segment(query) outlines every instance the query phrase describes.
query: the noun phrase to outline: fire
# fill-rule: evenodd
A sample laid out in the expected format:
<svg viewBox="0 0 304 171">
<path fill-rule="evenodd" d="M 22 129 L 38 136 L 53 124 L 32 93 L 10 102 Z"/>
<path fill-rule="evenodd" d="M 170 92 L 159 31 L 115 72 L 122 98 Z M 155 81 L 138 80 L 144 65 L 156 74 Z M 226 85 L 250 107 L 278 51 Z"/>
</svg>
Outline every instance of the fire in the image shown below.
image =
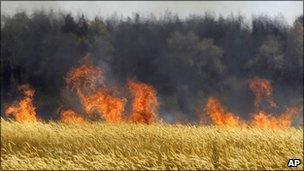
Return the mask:
<svg viewBox="0 0 304 171">
<path fill-rule="evenodd" d="M 92 66 L 91 64 L 86 63 L 81 66 L 72 69 L 67 75 L 66 79 L 67 87 L 76 92 L 76 93 L 85 112 L 88 116 L 92 116 L 96 112 L 100 114 L 107 122 L 111 123 L 118 122 L 122 120 L 122 115 L 124 111 L 125 101 L 124 99 L 118 98 L 113 96 L 110 90 L 107 89 L 104 83 L 103 78 L 103 72 L 101 68 Z"/>
<path fill-rule="evenodd" d="M 131 92 L 133 96 L 132 109 L 130 119 L 132 122 L 139 123 L 147 123 L 147 124 L 155 122 L 157 115 L 157 110 L 158 104 L 156 92 L 152 86 L 143 83 L 131 81 L 128 81 L 128 87 Z"/>
<path fill-rule="evenodd" d="M 225 110 L 222 106 L 220 101 L 214 97 L 210 97 L 207 101 L 207 102 L 204 109 L 206 112 L 211 118 L 211 119 L 215 125 L 221 126 L 238 127 L 246 127 L 248 126 L 262 128 L 272 128 L 270 129 L 286 128 L 290 127 L 292 122 L 292 117 L 300 114 L 300 108 L 298 107 L 292 107 L 286 108 L 286 110 L 278 116 L 274 116 L 264 111 L 259 111 L 254 114 L 251 120 L 246 123 L 239 119 L 239 117 L 235 116 L 233 113 L 225 111 Z"/>
<path fill-rule="evenodd" d="M 282 128 L 291 127 L 292 117 L 298 113 L 298 108 L 294 107 L 288 108 L 279 116 L 274 116 L 271 114 L 264 111 L 260 110 L 260 104 L 263 99 L 267 100 L 270 106 L 274 108 L 278 106 L 276 104 L 272 99 L 272 87 L 271 83 L 267 80 L 265 79 L 255 78 L 249 81 L 249 86 L 252 92 L 254 93 L 255 97 L 254 105 L 255 107 L 255 112 L 252 118 L 250 125 L 261 128 Z"/>
<path fill-rule="evenodd" d="M 270 128 L 274 129 L 279 128 L 286 128 L 291 126 L 291 119 L 292 115 L 288 114 L 284 114 L 278 117 L 275 117 L 263 111 L 261 111 L 254 115 L 252 120 L 251 123 L 253 126 L 261 128 Z"/>
<path fill-rule="evenodd" d="M 300 108 L 295 106 L 293 107 L 289 107 L 285 109 L 285 110 L 280 116 L 276 117 L 272 116 L 271 114 L 267 114 L 267 113 L 263 111 L 259 111 L 258 113 L 254 115 L 252 121 L 251 120 L 251 125 L 262 128 L 287 128 L 291 126 L 293 116 L 299 115 L 300 113 Z"/>
<path fill-rule="evenodd" d="M 103 81 L 102 79 L 103 75 L 103 71 L 100 68 L 92 66 L 89 64 L 85 64 L 76 68 L 72 68 L 67 74 L 66 81 L 68 89 L 69 87 L 71 90 L 75 90 L 78 94 L 86 93 L 88 94 L 93 93 L 97 90 L 98 86 L 103 85 Z"/>
<path fill-rule="evenodd" d="M 271 107 L 276 107 L 276 103 L 272 100 L 272 86 L 270 82 L 268 80 L 259 78 L 255 78 L 249 81 L 249 87 L 253 93 L 254 93 L 255 97 L 254 103 L 255 109 L 259 109 L 260 108 L 260 104 L 264 98 L 265 99 L 266 99 Z"/>
<path fill-rule="evenodd" d="M 21 91 L 24 96 L 23 99 L 20 100 L 16 106 L 14 105 L 9 106 L 5 111 L 5 115 L 7 116 L 12 115 L 16 121 L 21 123 L 30 122 L 36 122 L 36 109 L 33 104 L 33 99 L 35 92 L 36 91 L 32 89 L 29 84 L 25 84 L 18 87 L 19 91 Z"/>
<path fill-rule="evenodd" d="M 222 106 L 221 102 L 216 98 L 212 97 L 210 97 L 207 101 L 206 105 L 204 109 L 209 116 L 210 116 L 212 120 L 216 125 L 223 126 L 235 127 L 240 126 L 240 122 L 239 117 L 235 116 L 233 113 L 225 111 L 225 110 Z"/>
<path fill-rule="evenodd" d="M 65 110 L 60 113 L 61 115 L 61 121 L 65 123 L 69 123 L 80 124 L 84 123 L 84 119 L 82 117 L 78 116 L 79 115 L 72 110 L 68 109 L 69 110 Z"/>
<path fill-rule="evenodd" d="M 99 90 L 94 94 L 90 96 L 86 97 L 85 96 L 81 97 L 81 102 L 86 112 L 87 113 L 91 115 L 95 112 L 99 112 L 106 121 L 110 123 L 118 122 L 122 121 L 122 115 L 124 111 L 125 101 L 126 100 L 118 98 L 110 95 L 109 92 L 103 90 Z"/>
<path fill-rule="evenodd" d="M 86 117 L 91 118 L 94 114 L 98 114 L 105 119 L 105 122 L 114 123 L 123 121 L 123 115 L 125 111 L 126 98 L 118 97 L 119 89 L 114 87 L 108 88 L 103 79 L 104 73 L 102 69 L 94 66 L 89 61 L 75 68 L 72 68 L 67 74 L 65 79 L 68 89 L 76 93 L 83 110 L 84 118 L 77 113 L 70 109 L 60 111 L 61 121 L 65 123 L 73 123 L 80 124 L 85 122 Z M 260 109 L 261 100 L 266 100 L 273 109 L 277 106 L 272 97 L 272 85 L 267 79 L 255 78 L 249 81 L 249 87 L 255 96 L 254 103 L 255 111 L 251 120 L 246 123 L 233 113 L 226 110 L 222 105 L 219 99 L 212 97 L 208 98 L 206 105 L 198 111 L 204 111 L 211 119 L 214 124 L 219 126 L 238 127 L 245 127 L 250 126 L 262 128 L 286 128 L 291 126 L 293 117 L 301 113 L 300 107 L 288 107 L 280 116 L 275 116 Z M 144 123 L 149 124 L 155 122 L 157 118 L 157 109 L 159 105 L 157 98 L 157 91 L 150 85 L 136 81 L 128 80 L 127 87 L 132 96 L 131 101 L 130 115 L 129 120 L 136 123 Z M 12 105 L 5 109 L 5 116 L 13 116 L 15 120 L 22 123 L 27 122 L 36 122 L 36 109 L 33 104 L 33 99 L 36 91 L 27 83 L 18 87 L 24 97 L 19 101 L 17 105 Z M 201 120 L 207 120 L 203 116 Z M 85 59 L 88 61 L 88 55 Z"/>
<path fill-rule="evenodd" d="M 92 66 L 88 61 L 86 63 L 76 68 L 71 69 L 68 73 L 66 79 L 67 87 L 73 91 L 75 91 L 79 99 L 84 111 L 88 116 L 92 116 L 96 112 L 100 114 L 106 121 L 110 123 L 119 122 L 123 120 L 123 112 L 124 114 L 126 99 L 117 97 L 114 95 L 117 90 L 113 88 L 111 89 L 107 88 L 103 80 L 103 72 L 101 68 L 96 67 Z M 158 105 L 156 96 L 156 92 L 153 87 L 145 84 L 131 81 L 128 82 L 128 87 L 131 91 L 133 97 L 131 116 L 130 120 L 134 122 L 151 123 L 155 121 L 156 117 L 156 109 Z"/>
</svg>

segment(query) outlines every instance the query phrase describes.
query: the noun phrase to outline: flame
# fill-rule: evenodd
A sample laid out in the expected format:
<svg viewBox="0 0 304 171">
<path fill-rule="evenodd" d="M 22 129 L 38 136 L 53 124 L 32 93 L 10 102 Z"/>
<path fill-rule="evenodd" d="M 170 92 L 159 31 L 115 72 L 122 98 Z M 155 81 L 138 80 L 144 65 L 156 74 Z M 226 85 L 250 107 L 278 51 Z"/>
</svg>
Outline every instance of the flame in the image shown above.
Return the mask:
<svg viewBox="0 0 304 171">
<path fill-rule="evenodd" d="M 69 110 L 64 110 L 60 113 L 61 115 L 61 121 L 65 123 L 81 124 L 84 123 L 84 119 L 82 117 L 78 116 L 79 115 L 72 110 L 68 109 Z"/>
<path fill-rule="evenodd" d="M 109 92 L 103 90 L 99 90 L 99 91 L 92 95 L 87 97 L 81 97 L 81 102 L 86 112 L 91 115 L 92 114 L 96 111 L 100 113 L 105 120 L 110 123 L 113 123 L 122 121 L 122 115 L 124 111 L 125 100 L 123 99 L 117 98 L 110 95 Z"/>
<path fill-rule="evenodd" d="M 270 82 L 268 80 L 259 78 L 256 78 L 249 80 L 249 87 L 253 93 L 254 93 L 255 97 L 254 103 L 255 109 L 259 109 L 260 108 L 260 104 L 264 98 L 265 99 L 266 99 L 271 107 L 276 107 L 276 103 L 272 100 L 272 86 Z"/>
<path fill-rule="evenodd" d="M 223 126 L 235 127 L 240 126 L 240 122 L 239 117 L 235 116 L 233 113 L 225 111 L 225 110 L 222 106 L 221 102 L 216 98 L 212 97 L 208 98 L 208 99 L 204 109 L 209 116 L 210 116 L 212 120 L 216 125 Z"/>
<path fill-rule="evenodd" d="M 126 102 L 125 98 L 121 98 L 117 97 L 119 90 L 113 87 L 109 89 L 104 82 L 103 78 L 104 74 L 102 69 L 98 67 L 94 67 L 91 63 L 86 62 L 80 66 L 72 69 L 67 73 L 65 80 L 68 87 L 71 91 L 75 92 L 78 97 L 84 113 L 86 117 L 92 117 L 93 114 L 97 113 L 109 123 L 113 123 L 122 121 Z M 301 107 L 288 107 L 279 116 L 275 116 L 260 109 L 261 102 L 265 99 L 272 108 L 278 107 L 272 98 L 272 85 L 267 79 L 255 78 L 249 81 L 249 87 L 255 96 L 254 103 L 255 111 L 251 120 L 246 123 L 233 113 L 227 111 L 222 105 L 219 99 L 212 97 L 208 98 L 207 102 L 203 109 L 211 119 L 215 125 L 233 127 L 245 127 L 250 126 L 262 128 L 270 128 L 274 129 L 281 128 L 287 128 L 291 126 L 293 116 L 300 115 L 301 111 Z M 135 81 L 129 80 L 127 86 L 132 95 L 131 109 L 129 121 L 137 123 L 144 123 L 149 124 L 155 122 L 157 117 L 157 113 L 158 103 L 156 90 L 150 85 Z M 36 122 L 36 109 L 33 104 L 33 98 L 35 94 L 35 90 L 31 88 L 29 84 L 25 84 L 18 87 L 19 91 L 21 91 L 24 97 L 19 101 L 17 105 L 12 105 L 5 109 L 5 116 L 12 115 L 16 121 L 23 123 L 26 122 Z M 80 124 L 85 122 L 85 119 L 71 109 L 60 111 L 61 121 L 65 123 L 73 123 Z M 205 120 L 207 118 L 201 117 Z"/>
<path fill-rule="evenodd" d="M 297 107 L 292 107 L 286 108 L 286 109 L 281 115 L 277 116 L 273 116 L 273 114 L 268 113 L 262 110 L 260 110 L 260 104 L 263 99 L 266 99 L 271 107 L 276 108 L 277 106 L 273 99 L 272 98 L 272 87 L 271 83 L 267 80 L 265 79 L 255 78 L 249 81 L 249 86 L 252 92 L 254 93 L 255 97 L 254 106 L 256 111 L 253 116 L 250 124 L 253 126 L 261 128 L 271 128 L 275 129 L 280 128 L 286 128 L 291 126 L 293 116 L 300 112 L 299 111 Z"/>
<path fill-rule="evenodd" d="M 111 123 L 118 122 L 122 120 L 122 115 L 124 111 L 125 100 L 120 98 L 114 97 L 111 93 L 106 87 L 103 80 L 103 72 L 101 68 L 95 67 L 88 63 L 86 63 L 78 67 L 71 69 L 68 73 L 66 79 L 67 87 L 76 92 L 80 100 L 81 105 L 88 116 L 92 116 L 94 112 L 98 112 L 107 122 Z"/>
<path fill-rule="evenodd" d="M 16 121 L 21 123 L 30 122 L 36 122 L 36 109 L 33 104 L 33 99 L 35 92 L 36 91 L 32 89 L 29 84 L 25 84 L 18 87 L 18 90 L 21 91 L 24 96 L 24 98 L 20 100 L 16 106 L 14 105 L 9 106 L 5 111 L 5 115 L 7 116 L 12 115 Z"/>
<path fill-rule="evenodd" d="M 204 109 L 206 112 L 211 118 L 211 119 L 215 125 L 221 126 L 238 127 L 245 127 L 249 126 L 253 127 L 264 128 L 279 129 L 291 127 L 292 119 L 293 116 L 298 115 L 302 112 L 300 112 L 300 107 L 295 107 L 297 106 L 286 108 L 284 112 L 283 112 L 278 116 L 274 116 L 264 111 L 259 111 L 254 114 L 251 120 L 247 123 L 246 123 L 241 120 L 234 114 L 230 112 L 225 111 L 225 110 L 222 106 L 220 101 L 214 97 L 210 97 L 207 101 L 207 102 Z"/>
<path fill-rule="evenodd" d="M 252 121 L 251 120 L 251 125 L 261 128 L 275 128 L 273 129 L 282 128 L 286 128 L 291 127 L 292 120 L 293 116 L 299 115 L 301 113 L 300 111 L 300 107 L 294 106 L 293 107 L 289 107 L 285 109 L 285 110 L 281 115 L 276 117 L 263 111 L 260 111 L 254 115 Z"/>
<path fill-rule="evenodd" d="M 263 128 L 270 128 L 274 129 L 281 128 L 286 128 L 291 126 L 291 119 L 292 115 L 288 113 L 286 114 L 282 114 L 281 116 L 275 117 L 270 114 L 267 114 L 267 113 L 263 111 L 259 111 L 258 113 L 254 115 L 252 120 L 250 124 L 256 127 Z"/>
<path fill-rule="evenodd" d="M 91 66 L 90 64 L 85 64 L 76 68 L 72 68 L 68 73 L 66 79 L 67 87 L 71 89 L 71 90 L 75 90 L 76 92 L 81 94 L 85 92 L 89 94 L 90 93 L 92 93 L 96 91 L 98 87 L 98 85 L 103 85 L 103 79 L 102 81 L 103 74 L 103 70 L 102 72 L 101 68 Z"/>
<path fill-rule="evenodd" d="M 157 110 L 158 104 L 157 97 L 155 89 L 151 86 L 140 82 L 136 82 L 128 80 L 128 87 L 131 92 L 133 96 L 132 109 L 130 119 L 132 122 L 139 123 L 145 123 L 149 124 L 150 123 L 155 122 L 157 115 Z"/>
</svg>

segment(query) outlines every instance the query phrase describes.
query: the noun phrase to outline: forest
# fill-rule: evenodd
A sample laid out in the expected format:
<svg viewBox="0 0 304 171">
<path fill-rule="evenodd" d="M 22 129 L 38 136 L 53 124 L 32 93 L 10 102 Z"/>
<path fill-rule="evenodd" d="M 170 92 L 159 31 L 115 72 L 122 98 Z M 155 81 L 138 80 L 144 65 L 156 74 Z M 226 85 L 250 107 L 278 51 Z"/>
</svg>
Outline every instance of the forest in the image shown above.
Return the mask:
<svg viewBox="0 0 304 171">
<path fill-rule="evenodd" d="M 84 56 L 89 53 L 93 64 L 102 68 L 105 72 L 106 80 L 114 85 L 124 85 L 129 78 L 134 79 L 151 85 L 156 89 L 160 103 L 159 116 L 168 122 L 179 120 L 193 122 L 197 120 L 196 110 L 210 96 L 217 96 L 232 111 L 240 114 L 244 119 L 248 119 L 253 109 L 253 102 L 254 96 L 247 86 L 248 80 L 257 77 L 269 80 L 273 87 L 273 94 L 275 99 L 280 105 L 277 111 L 289 105 L 298 105 L 303 103 L 303 15 L 296 18 L 291 25 L 279 17 L 270 17 L 265 15 L 255 16 L 249 20 L 240 15 L 233 15 L 225 17 L 207 13 L 199 15 L 191 15 L 183 20 L 169 11 L 158 18 L 152 15 L 146 17 L 136 13 L 131 17 L 120 17 L 116 15 L 106 18 L 97 16 L 93 19 L 89 19 L 84 15 L 76 16 L 68 13 L 49 11 L 37 11 L 31 14 L 24 12 L 19 12 L 12 16 L 1 14 L 1 116 L 6 105 L 15 101 L 20 95 L 16 86 L 27 83 L 36 89 L 35 103 L 40 117 L 46 120 L 59 118 L 58 108 L 63 104 L 71 106 L 69 93 L 66 88 L 64 79 L 66 74 L 72 67 L 77 66 Z"/>
</svg>

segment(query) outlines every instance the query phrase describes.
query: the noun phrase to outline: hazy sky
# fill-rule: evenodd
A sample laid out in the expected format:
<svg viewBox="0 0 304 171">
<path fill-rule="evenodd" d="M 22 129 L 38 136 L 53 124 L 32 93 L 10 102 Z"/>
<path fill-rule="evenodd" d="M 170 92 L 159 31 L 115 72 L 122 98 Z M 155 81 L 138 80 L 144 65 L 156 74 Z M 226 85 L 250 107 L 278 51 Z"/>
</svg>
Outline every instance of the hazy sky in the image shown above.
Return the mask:
<svg viewBox="0 0 304 171">
<path fill-rule="evenodd" d="M 159 15 L 164 13 L 167 9 L 172 12 L 177 14 L 182 18 L 189 16 L 191 14 L 198 14 L 206 12 L 204 11 L 209 11 L 226 16 L 232 14 L 242 14 L 248 19 L 250 19 L 252 15 L 262 14 L 266 14 L 273 17 L 282 15 L 290 25 L 292 23 L 296 16 L 303 14 L 303 1 L 218 1 L 214 2 L 208 1 L 139 1 L 68 1 L 16 1 L 7 2 L 9 1 L 1 1 L 1 13 L 9 14 L 13 14 L 17 11 L 23 9 L 30 13 L 34 10 L 43 8 L 44 9 L 50 9 L 59 10 L 57 9 L 75 14 L 84 13 L 90 18 L 91 18 L 97 15 L 105 17 L 112 15 L 115 11 L 118 15 L 131 16 L 136 12 L 146 15 L 152 13 L 158 17 Z"/>
</svg>

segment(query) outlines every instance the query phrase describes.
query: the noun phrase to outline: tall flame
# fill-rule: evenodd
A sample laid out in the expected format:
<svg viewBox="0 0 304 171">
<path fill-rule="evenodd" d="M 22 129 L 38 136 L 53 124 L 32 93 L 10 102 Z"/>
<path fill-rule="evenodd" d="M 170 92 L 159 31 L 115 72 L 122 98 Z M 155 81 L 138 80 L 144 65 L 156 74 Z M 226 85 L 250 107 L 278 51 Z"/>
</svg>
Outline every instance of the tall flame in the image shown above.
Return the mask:
<svg viewBox="0 0 304 171">
<path fill-rule="evenodd" d="M 255 107 L 255 112 L 252 118 L 250 125 L 262 128 L 283 128 L 290 127 L 292 122 L 292 117 L 298 113 L 299 113 L 298 108 L 296 107 L 291 107 L 286 109 L 281 115 L 277 116 L 273 116 L 273 114 L 268 113 L 260 109 L 260 104 L 263 99 L 266 99 L 271 107 L 276 108 L 277 106 L 276 104 L 272 98 L 272 87 L 271 83 L 267 80 L 265 79 L 255 78 L 249 81 L 249 86 L 252 92 L 254 93 L 255 97 L 254 105 Z"/>
<path fill-rule="evenodd" d="M 117 89 L 112 87 L 108 88 L 104 82 L 103 77 L 104 74 L 102 69 L 98 67 L 94 67 L 91 63 L 85 62 L 84 64 L 69 71 L 65 79 L 67 86 L 71 91 L 75 92 L 78 97 L 84 113 L 86 117 L 92 117 L 96 112 L 107 121 L 105 122 L 113 123 L 122 121 L 126 102 L 125 98 L 121 98 L 117 97 Z M 260 109 L 261 101 L 266 100 L 272 108 L 276 108 L 277 106 L 272 97 L 272 85 L 268 80 L 259 78 L 249 79 L 249 87 L 255 96 L 254 103 L 255 110 L 251 120 L 246 123 L 233 113 L 226 110 L 222 105 L 219 99 L 212 97 L 208 98 L 206 105 L 198 111 L 204 111 L 211 119 L 214 124 L 219 126 L 238 127 L 245 127 L 250 126 L 262 128 L 286 128 L 291 126 L 293 117 L 301 113 L 301 107 L 289 107 L 277 117 Z M 159 105 L 157 98 L 157 91 L 150 85 L 136 81 L 128 80 L 127 87 L 130 91 L 132 98 L 129 121 L 137 123 L 144 123 L 149 124 L 155 122 L 157 117 L 157 109 Z M 15 120 L 22 123 L 27 122 L 36 122 L 36 109 L 33 104 L 33 99 L 36 91 L 27 83 L 18 87 L 24 97 L 19 101 L 17 105 L 12 105 L 6 108 L 5 113 L 6 116 L 13 116 Z M 73 110 L 69 109 L 60 111 L 61 121 L 65 123 L 84 123 L 86 120 Z M 88 59 L 88 56 L 84 58 Z"/>
<path fill-rule="evenodd" d="M 225 110 L 222 106 L 221 102 L 216 98 L 212 97 L 208 98 L 208 99 L 204 109 L 206 112 L 211 118 L 214 123 L 219 126 L 224 126 L 235 127 L 240 126 L 240 122 L 239 117 L 235 116 L 233 113 L 225 111 Z"/>
<path fill-rule="evenodd" d="M 78 116 L 79 115 L 72 110 L 70 109 L 66 110 L 61 111 L 61 121 L 65 123 L 81 124 L 84 123 L 84 119 L 82 117 Z"/>
<path fill-rule="evenodd" d="M 254 93 L 255 97 L 254 103 L 255 109 L 259 109 L 260 107 L 260 105 L 263 99 L 266 99 L 271 107 L 276 107 L 276 103 L 272 100 L 272 86 L 270 82 L 268 80 L 259 78 L 254 78 L 249 81 L 249 87 L 253 93 Z"/>
<path fill-rule="evenodd" d="M 25 84 L 18 87 L 19 91 L 21 91 L 24 96 L 18 103 L 18 105 L 12 105 L 8 107 L 5 111 L 5 115 L 7 116 L 12 115 L 16 121 L 21 123 L 30 122 L 36 122 L 36 109 L 33 104 L 33 99 L 35 92 L 36 91 L 32 89 L 29 84 Z"/>
<path fill-rule="evenodd" d="M 103 72 L 101 68 L 95 67 L 88 63 L 86 63 L 81 66 L 74 68 L 68 72 L 66 79 L 67 87 L 76 92 L 80 100 L 82 106 L 87 115 L 91 116 L 94 112 L 98 112 L 106 121 L 111 123 L 118 122 L 122 120 L 122 115 L 124 111 L 125 100 L 120 98 L 115 97 L 111 95 L 111 91 L 107 89 L 104 83 L 103 78 Z"/>
<path fill-rule="evenodd" d="M 87 63 L 75 68 L 72 68 L 67 74 L 66 79 L 67 87 L 71 89 L 71 90 L 75 90 L 78 95 L 92 94 L 93 93 L 97 91 L 99 85 L 100 86 L 104 86 L 103 77 L 103 72 L 101 68 L 95 67 L 90 64 Z"/>
<path fill-rule="evenodd" d="M 130 81 L 129 79 L 128 83 L 128 87 L 131 92 L 133 96 L 132 109 L 130 119 L 132 122 L 139 123 L 147 123 L 147 124 L 155 122 L 157 115 L 157 110 L 158 104 L 157 97 L 155 89 L 151 86 L 140 82 Z"/>
<path fill-rule="evenodd" d="M 250 126 L 262 128 L 270 128 L 274 129 L 279 128 L 286 128 L 291 126 L 293 116 L 299 115 L 300 111 L 300 107 L 289 107 L 285 109 L 285 111 L 278 116 L 275 116 L 260 109 L 260 104 L 263 99 L 266 99 L 271 107 L 277 107 L 276 103 L 272 100 L 272 86 L 270 82 L 265 79 L 255 78 L 249 81 L 249 86 L 251 90 L 255 95 L 254 105 L 255 111 L 253 115 L 251 120 L 247 123 L 245 123 L 232 113 L 226 111 L 222 106 L 219 100 L 213 97 L 211 97 L 208 99 L 204 109 L 211 119 L 215 125 L 224 126 Z"/>
</svg>

